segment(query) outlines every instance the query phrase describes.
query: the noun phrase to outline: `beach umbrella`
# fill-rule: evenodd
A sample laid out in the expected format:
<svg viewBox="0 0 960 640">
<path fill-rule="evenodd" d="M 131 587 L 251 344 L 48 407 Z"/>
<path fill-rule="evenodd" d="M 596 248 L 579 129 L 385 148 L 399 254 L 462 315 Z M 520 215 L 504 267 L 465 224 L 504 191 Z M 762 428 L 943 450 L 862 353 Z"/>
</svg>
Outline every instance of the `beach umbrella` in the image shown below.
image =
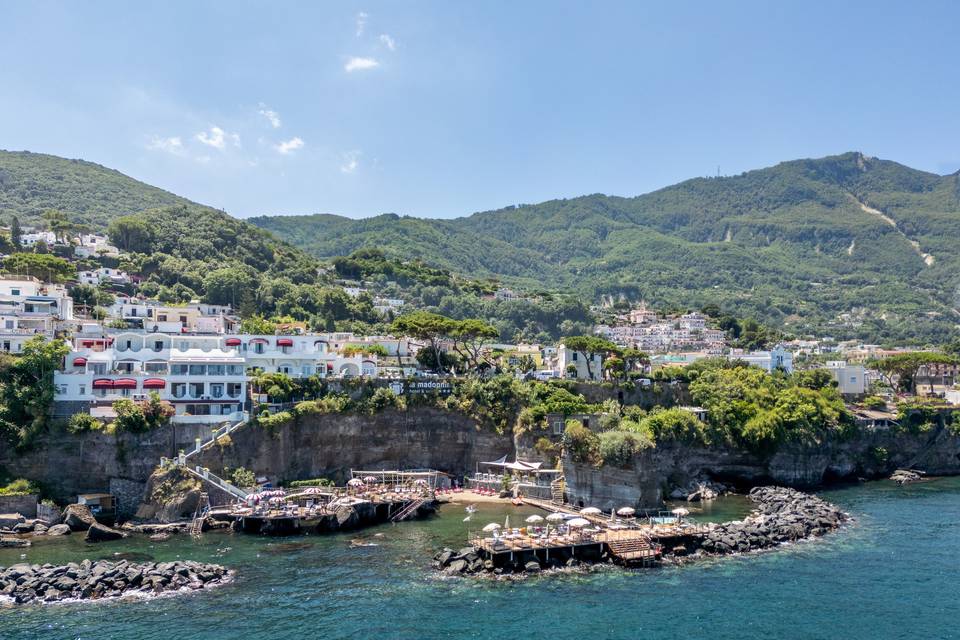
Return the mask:
<svg viewBox="0 0 960 640">
<path fill-rule="evenodd" d="M 497 530 L 501 528 L 501 527 L 502 526 L 497 523 L 490 523 L 485 526 L 481 529 L 485 532 L 492 532 Z"/>
<path fill-rule="evenodd" d="M 359 486 L 364 484 L 363 480 L 362 480 L 358 478 L 353 478 L 347 482 L 348 487 L 349 486 Z"/>
<path fill-rule="evenodd" d="M 378 479 L 376 477 L 372 476 L 367 476 L 363 478 L 364 482 L 369 484 L 376 483 Z"/>
<path fill-rule="evenodd" d="M 585 527 L 591 524 L 589 520 L 582 518 L 575 518 L 570 520 L 567 524 L 572 527 L 579 528 Z"/>
<path fill-rule="evenodd" d="M 581 510 L 580 513 L 583 515 L 598 515 L 602 513 L 601 509 L 594 507 L 588 507 Z"/>
<path fill-rule="evenodd" d="M 555 523 L 562 522 L 565 518 L 564 514 L 559 512 L 555 512 L 557 513 L 552 513 L 546 517 L 546 521 Z"/>
<path fill-rule="evenodd" d="M 417 479 L 415 482 L 416 485 L 426 485 L 428 484 L 426 480 L 424 479 Z"/>
<path fill-rule="evenodd" d="M 504 527 L 505 529 L 509 529 L 510 528 L 510 524 L 509 515 L 507 515 L 505 519 Z"/>
<path fill-rule="evenodd" d="M 677 516 L 680 517 L 685 516 L 689 514 L 689 511 L 685 508 L 680 507 L 682 508 L 677 508 L 673 510 L 672 509 L 672 514 Z"/>
<path fill-rule="evenodd" d="M 543 522 L 544 518 L 541 516 L 535 514 L 526 518 L 526 522 L 532 524 Z"/>
<path fill-rule="evenodd" d="M 624 517 L 629 517 L 635 515 L 635 509 L 628 507 L 624 507 L 617 510 L 617 515 Z"/>
</svg>

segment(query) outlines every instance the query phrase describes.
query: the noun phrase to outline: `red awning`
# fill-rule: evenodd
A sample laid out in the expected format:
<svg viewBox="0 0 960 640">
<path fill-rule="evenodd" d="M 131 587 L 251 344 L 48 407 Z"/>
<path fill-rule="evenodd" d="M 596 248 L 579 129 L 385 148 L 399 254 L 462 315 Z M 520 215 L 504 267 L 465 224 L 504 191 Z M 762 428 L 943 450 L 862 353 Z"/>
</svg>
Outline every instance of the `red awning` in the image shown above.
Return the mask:
<svg viewBox="0 0 960 640">
<path fill-rule="evenodd" d="M 81 344 L 85 347 L 91 347 L 95 344 L 93 340 L 83 340 Z"/>
<path fill-rule="evenodd" d="M 137 381 L 134 379 L 125 378 L 127 379 L 118 379 L 114 381 L 113 386 L 114 388 L 127 389 L 135 389 L 137 386 Z"/>
<path fill-rule="evenodd" d="M 166 387 L 166 381 L 162 379 L 155 379 L 148 379 L 144 380 L 143 384 L 143 388 L 148 389 L 161 389 Z"/>
<path fill-rule="evenodd" d="M 98 379 L 93 381 L 93 388 L 114 388 L 114 382 L 109 379 Z"/>
<path fill-rule="evenodd" d="M 73 361 L 73 365 L 76 366 L 85 366 L 87 363 L 87 359 L 83 357 L 78 357 Z"/>
<path fill-rule="evenodd" d="M 225 345 L 228 346 L 238 346 L 242 343 L 241 339 L 237 338 L 229 338 L 225 340 Z"/>
<path fill-rule="evenodd" d="M 266 343 L 269 341 L 268 340 L 261 338 L 255 338 L 250 340 L 250 344 L 257 343 Z"/>
<path fill-rule="evenodd" d="M 277 346 L 282 347 L 293 347 L 293 340 L 288 338 L 281 338 L 277 340 Z"/>
<path fill-rule="evenodd" d="M 328 363 L 327 362 L 326 367 L 328 371 L 332 371 L 334 368 L 334 367 L 333 363 Z"/>
</svg>

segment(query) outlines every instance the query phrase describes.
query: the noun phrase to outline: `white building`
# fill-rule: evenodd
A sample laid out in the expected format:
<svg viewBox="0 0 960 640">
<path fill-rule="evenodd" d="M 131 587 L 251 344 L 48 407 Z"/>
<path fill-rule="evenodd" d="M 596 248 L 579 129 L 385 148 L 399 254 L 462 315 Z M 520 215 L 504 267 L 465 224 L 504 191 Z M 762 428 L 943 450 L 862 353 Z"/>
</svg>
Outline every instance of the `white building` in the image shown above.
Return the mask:
<svg viewBox="0 0 960 640">
<path fill-rule="evenodd" d="M 603 359 L 600 354 L 594 354 L 590 361 L 590 369 L 589 374 L 587 364 L 588 360 L 587 356 L 583 353 L 572 350 L 561 344 L 557 350 L 557 369 L 560 375 L 564 376 L 568 376 L 567 369 L 569 365 L 573 365 L 576 370 L 575 378 L 579 379 L 598 380 L 602 377 L 602 369 Z"/>
<path fill-rule="evenodd" d="M 745 353 L 740 350 L 735 350 L 728 356 L 730 360 L 741 360 L 750 365 L 759 367 L 770 373 L 780 368 L 787 373 L 792 373 L 793 369 L 793 354 L 778 346 L 769 351 L 757 351 L 749 353 Z"/>
<path fill-rule="evenodd" d="M 73 302 L 63 285 L 45 284 L 32 277 L 20 278 L 11 277 L 0 279 L 0 316 L 2 316 L 2 326 L 9 336 L 5 339 L 10 341 L 10 351 L 19 351 L 14 345 L 22 341 L 13 340 L 13 336 L 18 334 L 31 335 L 39 333 L 50 335 L 64 323 L 73 319 Z"/>
<path fill-rule="evenodd" d="M 827 369 L 838 383 L 838 391 L 844 395 L 863 395 L 866 390 L 865 369 L 863 365 L 857 364 L 850 364 L 845 361 L 829 361 L 825 364 Z"/>
<path fill-rule="evenodd" d="M 107 406 L 119 398 L 146 399 L 151 392 L 157 392 L 161 399 L 171 402 L 176 410 L 174 421 L 185 423 L 215 423 L 238 420 L 242 417 L 247 396 L 246 390 L 247 378 L 244 359 L 236 349 L 227 348 L 220 337 L 196 336 L 174 336 L 156 333 L 119 333 L 113 337 L 75 337 L 72 351 L 66 358 L 64 370 L 55 374 L 55 402 L 82 403 L 88 407 Z"/>
<path fill-rule="evenodd" d="M 77 276 L 80 283 L 94 286 L 98 286 L 104 282 L 117 285 L 129 284 L 131 280 L 130 276 L 122 270 L 111 268 L 102 267 L 92 271 L 79 271 Z"/>
<path fill-rule="evenodd" d="M 74 255 L 79 258 L 84 258 L 104 256 L 111 257 L 119 257 L 120 253 L 118 248 L 110 244 L 106 236 L 98 234 L 84 234 L 77 237 L 78 246 L 74 247 Z"/>
<path fill-rule="evenodd" d="M 33 231 L 31 232 L 21 234 L 20 241 L 21 246 L 26 247 L 32 247 L 41 241 L 50 246 L 54 245 L 56 241 L 56 237 L 54 233 L 50 231 Z"/>
</svg>

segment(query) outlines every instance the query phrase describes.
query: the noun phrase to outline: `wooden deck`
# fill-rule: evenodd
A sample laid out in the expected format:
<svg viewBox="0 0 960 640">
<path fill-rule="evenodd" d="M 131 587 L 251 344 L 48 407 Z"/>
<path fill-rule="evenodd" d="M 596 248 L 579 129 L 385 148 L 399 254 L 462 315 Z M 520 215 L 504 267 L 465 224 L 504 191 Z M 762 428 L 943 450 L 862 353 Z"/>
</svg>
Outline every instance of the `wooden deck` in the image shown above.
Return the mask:
<svg viewBox="0 0 960 640">
<path fill-rule="evenodd" d="M 495 561 L 506 554 L 512 560 L 516 557 L 530 556 L 538 557 L 542 554 L 547 561 L 552 553 L 556 556 L 557 552 L 570 557 L 576 557 L 586 551 L 601 553 L 606 550 L 614 559 L 623 564 L 652 564 L 660 559 L 660 549 L 641 529 L 608 530 L 560 535 L 511 535 L 492 537 L 479 534 L 471 537 L 469 541 L 481 554 Z"/>
</svg>

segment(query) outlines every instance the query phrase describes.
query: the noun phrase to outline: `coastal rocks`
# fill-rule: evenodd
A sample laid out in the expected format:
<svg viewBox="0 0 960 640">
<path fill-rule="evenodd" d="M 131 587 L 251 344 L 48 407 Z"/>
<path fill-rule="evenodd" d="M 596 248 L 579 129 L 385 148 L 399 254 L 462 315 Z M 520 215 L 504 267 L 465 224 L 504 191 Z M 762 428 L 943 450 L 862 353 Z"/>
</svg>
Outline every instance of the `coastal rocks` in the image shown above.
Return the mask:
<svg viewBox="0 0 960 640">
<path fill-rule="evenodd" d="M 90 510 L 86 505 L 74 504 L 70 504 L 64 509 L 62 517 L 63 523 L 67 525 L 72 531 L 85 531 L 92 525 L 97 523 Z"/>
<path fill-rule="evenodd" d="M 87 533 L 85 537 L 85 541 L 90 542 L 97 542 L 110 541 L 125 538 L 127 534 L 98 523 L 95 523 L 88 528 Z"/>
<path fill-rule="evenodd" d="M 703 537 L 701 547 L 706 553 L 719 554 L 737 553 L 767 548 L 786 542 L 822 535 L 839 527 L 849 517 L 837 507 L 814 496 L 790 489 L 778 487 L 757 487 L 750 492 L 750 497 L 758 506 L 745 520 L 725 523 L 712 527 Z"/>
<path fill-rule="evenodd" d="M 898 469 L 890 476 L 890 480 L 896 481 L 899 486 L 920 480 L 924 474 L 921 472 L 913 470 L 902 469 Z"/>
<path fill-rule="evenodd" d="M 65 524 L 57 524 L 47 529 L 46 534 L 48 536 L 56 536 L 67 535 L 71 533 L 72 531 L 69 525 Z"/>
<path fill-rule="evenodd" d="M 69 599 L 91 599 L 114 598 L 133 593 L 152 594 L 182 590 L 195 590 L 212 587 L 229 579 L 231 571 L 220 565 L 188 561 L 134 564 L 124 560 L 118 562 L 84 560 L 83 562 L 57 566 L 20 563 L 0 570 L 0 595 L 17 604 L 40 602 L 52 602 Z"/>
</svg>

